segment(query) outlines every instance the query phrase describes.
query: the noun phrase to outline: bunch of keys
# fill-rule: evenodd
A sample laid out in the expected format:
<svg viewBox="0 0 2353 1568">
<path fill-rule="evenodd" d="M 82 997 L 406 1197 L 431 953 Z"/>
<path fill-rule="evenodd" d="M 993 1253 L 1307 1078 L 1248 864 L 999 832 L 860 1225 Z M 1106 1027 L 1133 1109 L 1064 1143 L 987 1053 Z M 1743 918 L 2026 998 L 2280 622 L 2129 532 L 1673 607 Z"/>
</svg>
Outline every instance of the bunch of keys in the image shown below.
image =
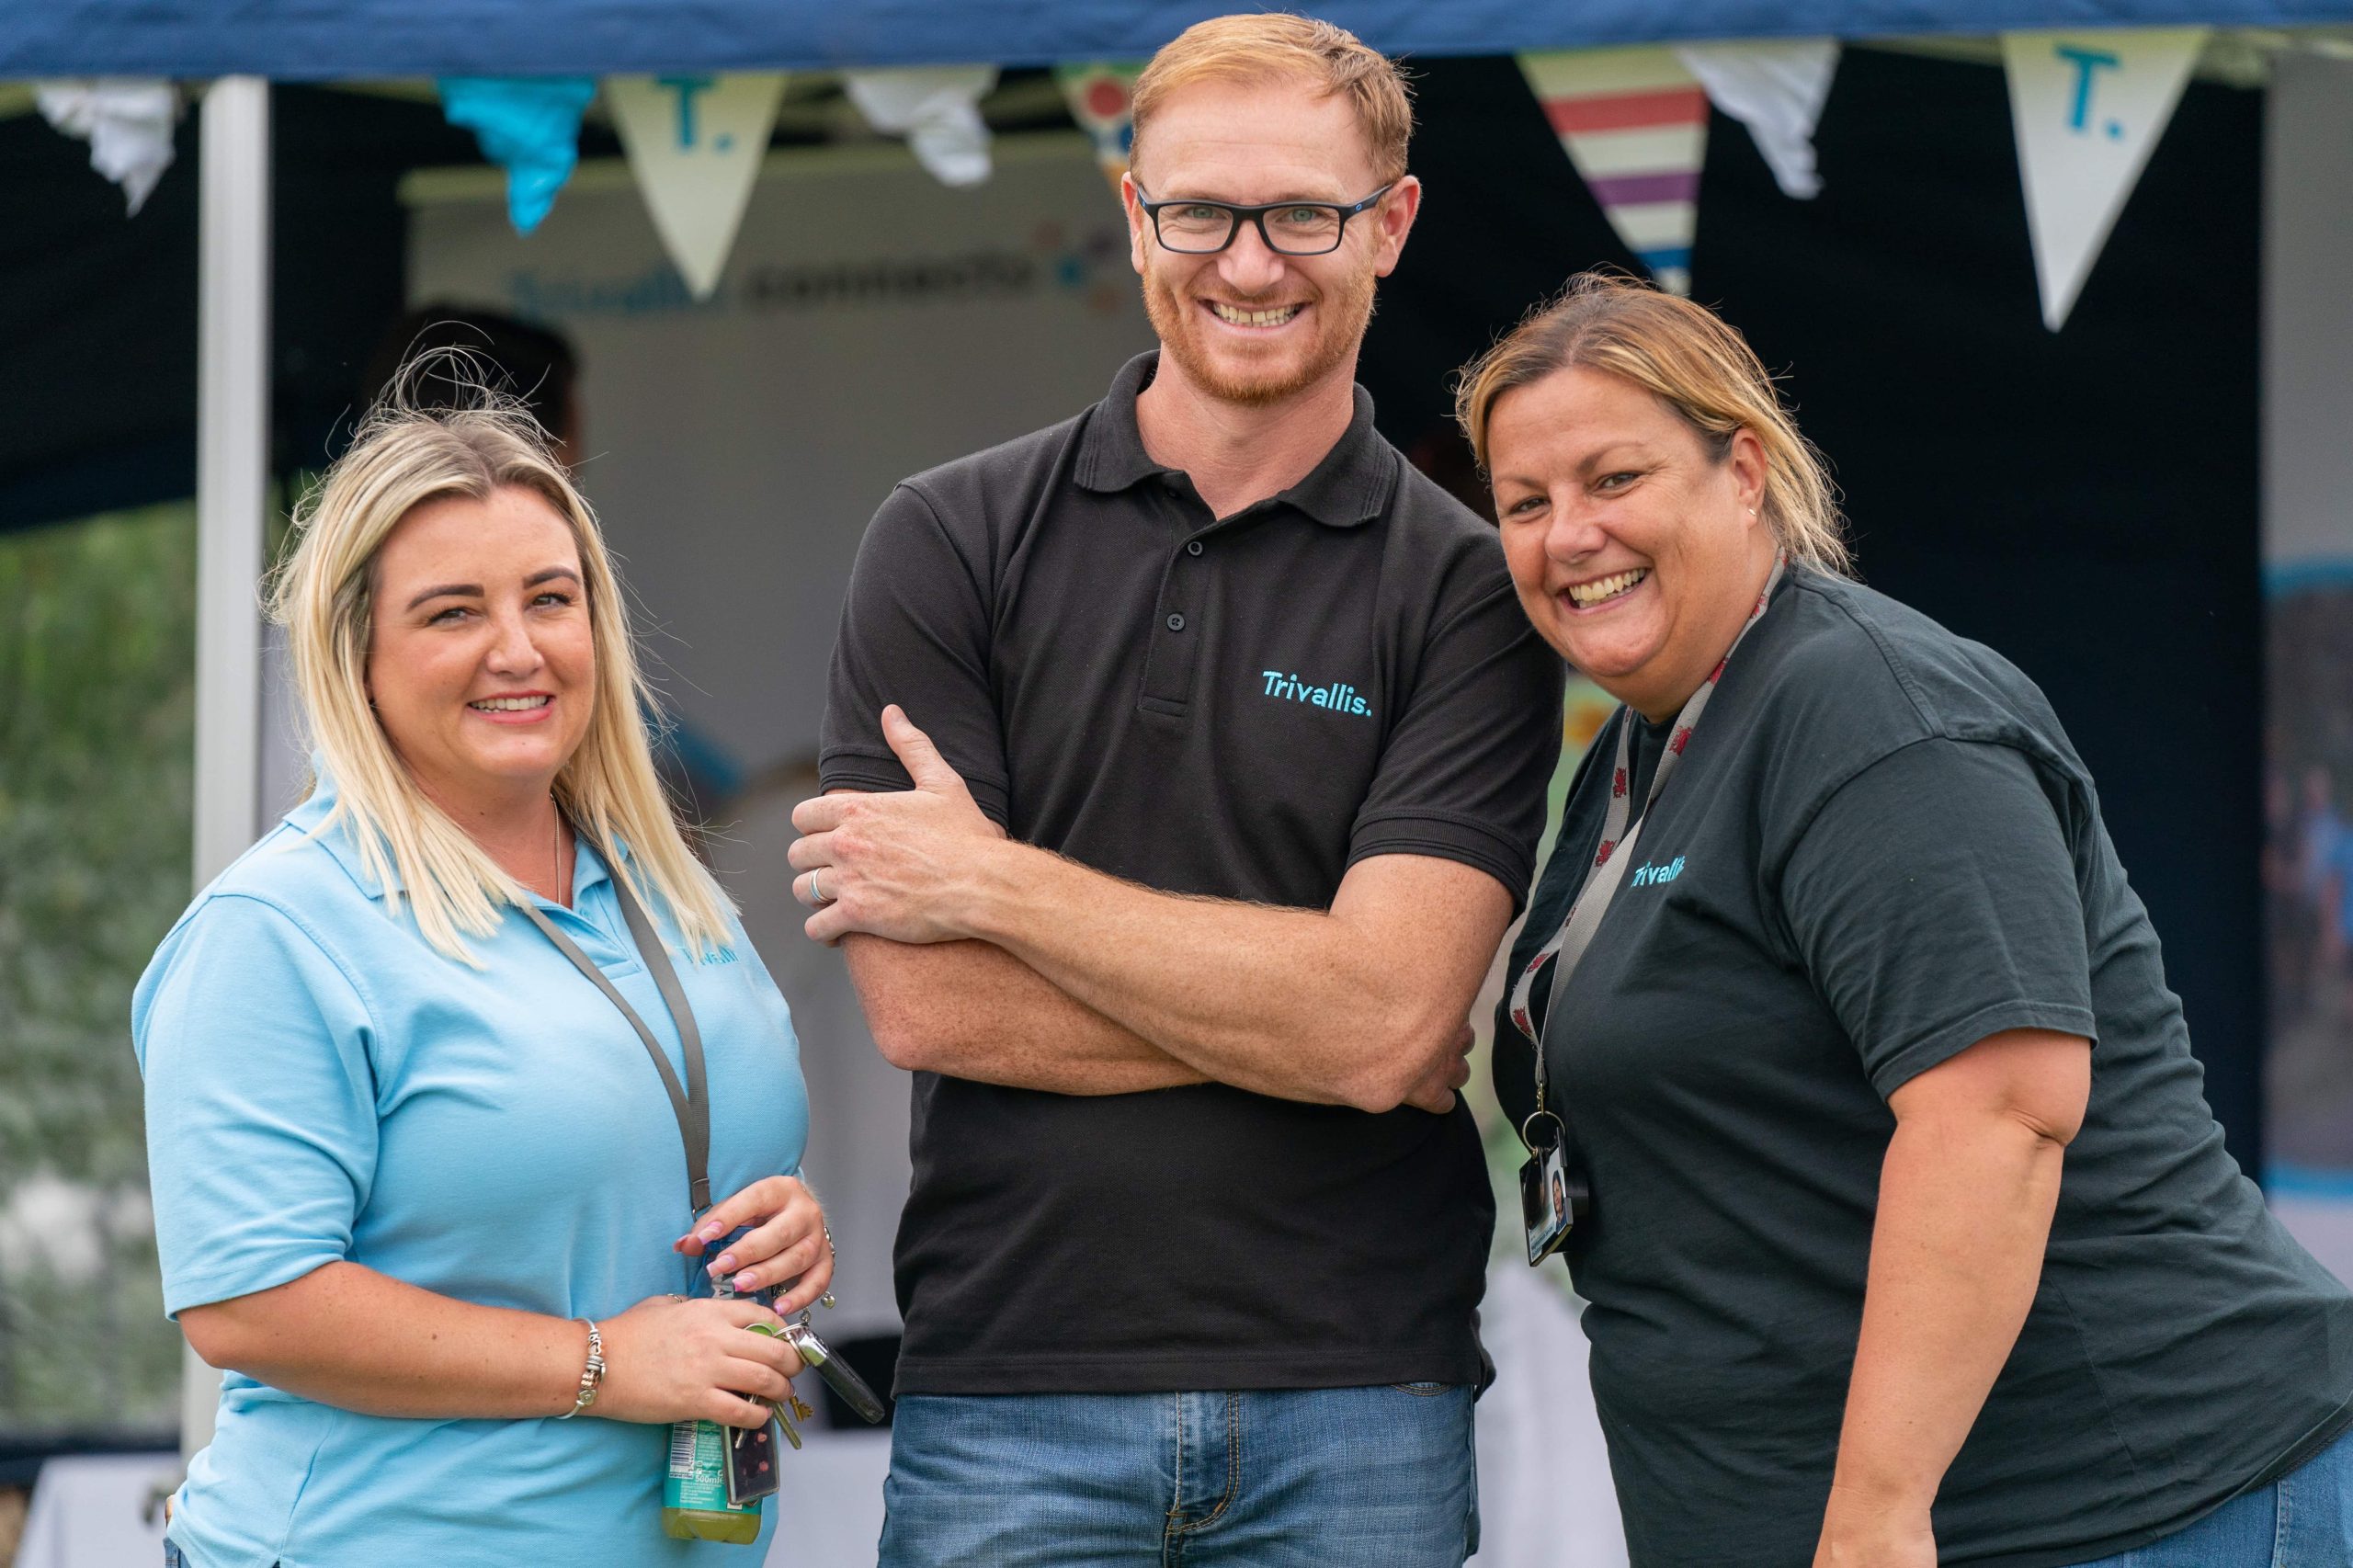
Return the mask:
<svg viewBox="0 0 2353 1568">
<path fill-rule="evenodd" d="M 811 1325 L 807 1308 L 794 1317 L 784 1320 L 781 1333 L 806 1366 L 813 1369 L 866 1421 L 880 1424 L 886 1416 L 881 1403 L 858 1374 L 831 1352 Z M 766 1456 L 772 1449 L 766 1427 L 756 1430 L 736 1429 L 731 1445 L 727 1481 L 730 1501 L 737 1505 L 776 1493 L 781 1480 Z M 748 1300 L 768 1307 L 797 1280 L 743 1293 L 735 1290 L 731 1277 L 712 1275 L 708 1261 L 723 1255 L 752 1228 L 745 1225 L 706 1247 L 704 1272 L 713 1296 L 723 1300 Z M 804 1444 L 797 1423 L 808 1421 L 815 1413 L 789 1385 L 784 1404 L 769 1403 L 774 1426 L 796 1451 Z M 833 1305 L 830 1294 L 820 1299 L 820 1305 Z M 760 1327 L 755 1331 L 773 1334 L 779 1331 Z"/>
</svg>

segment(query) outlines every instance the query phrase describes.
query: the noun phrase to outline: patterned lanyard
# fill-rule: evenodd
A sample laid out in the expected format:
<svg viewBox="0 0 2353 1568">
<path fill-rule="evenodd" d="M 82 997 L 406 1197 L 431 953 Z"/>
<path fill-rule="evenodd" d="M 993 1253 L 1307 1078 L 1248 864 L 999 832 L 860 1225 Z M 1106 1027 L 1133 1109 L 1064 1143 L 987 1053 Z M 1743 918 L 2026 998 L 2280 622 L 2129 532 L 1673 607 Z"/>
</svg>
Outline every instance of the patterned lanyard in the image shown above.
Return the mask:
<svg viewBox="0 0 2353 1568">
<path fill-rule="evenodd" d="M 1539 1147 L 1530 1132 L 1540 1118 L 1551 1119 L 1555 1142 L 1566 1134 L 1563 1123 L 1547 1106 L 1548 1080 L 1545 1047 L 1532 1021 L 1531 1002 L 1539 973 L 1552 965 L 1546 1026 L 1556 1017 L 1569 979 L 1581 960 L 1624 877 L 1635 844 L 1722 676 L 1734 650 L 1763 617 L 1789 563 L 1784 552 L 1778 559 L 1751 612 L 1730 648 L 1680 710 L 1645 795 L 1642 815 L 1630 830 L 1632 713 L 1620 705 L 1610 799 L 1597 857 L 1559 932 L 1530 960 L 1513 987 L 1509 1009 L 1514 1025 L 1533 1043 L 1536 1106 L 1519 1130 L 1523 1142 L 1533 1152 Z"/>
</svg>

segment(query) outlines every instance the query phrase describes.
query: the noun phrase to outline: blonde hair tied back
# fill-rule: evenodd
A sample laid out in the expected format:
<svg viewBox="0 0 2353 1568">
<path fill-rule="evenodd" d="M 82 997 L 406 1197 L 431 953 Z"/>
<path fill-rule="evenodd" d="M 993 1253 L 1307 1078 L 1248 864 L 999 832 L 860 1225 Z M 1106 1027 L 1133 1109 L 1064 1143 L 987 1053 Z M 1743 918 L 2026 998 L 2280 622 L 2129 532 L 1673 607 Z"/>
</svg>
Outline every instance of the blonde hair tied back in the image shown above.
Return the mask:
<svg viewBox="0 0 2353 1568">
<path fill-rule="evenodd" d="M 510 485 L 534 491 L 570 526 L 585 579 L 597 685 L 585 733 L 552 784 L 558 805 L 605 857 L 613 874 L 651 907 L 665 907 L 688 949 L 699 957 L 729 940 L 726 895 L 688 846 L 654 767 L 644 716 L 657 711 L 635 655 L 620 581 L 591 509 L 549 449 L 546 436 L 518 400 L 494 390 L 471 354 L 445 348 L 410 361 L 356 429 L 352 442 L 295 509 L 289 550 L 269 588 L 269 610 L 287 633 L 303 720 L 337 787 L 336 805 L 315 834 L 342 825 L 395 917 L 404 895 L 423 938 L 450 958 L 480 967 L 462 938 L 494 933 L 504 906 L 531 896 L 427 797 L 398 756 L 369 702 L 368 679 L 376 555 L 395 527 L 419 505 L 454 495 L 483 500 Z M 453 380 L 461 387 L 454 407 L 421 407 L 412 391 L 430 372 L 438 403 Z"/>
<path fill-rule="evenodd" d="M 1744 427 L 1756 438 L 1767 460 L 1767 478 L 1760 509 L 1775 538 L 1792 558 L 1830 574 L 1850 575 L 1853 568 L 1835 485 L 1823 455 L 1801 434 L 1769 372 L 1743 336 L 1709 309 L 1621 275 L 1592 270 L 1574 278 L 1559 296 L 1534 308 L 1514 330 L 1460 372 L 1455 415 L 1483 474 L 1491 471 L 1489 431 L 1495 404 L 1506 393 L 1571 368 L 1586 368 L 1620 377 L 1651 392 L 1696 431 L 1711 457 L 1721 460 Z"/>
</svg>

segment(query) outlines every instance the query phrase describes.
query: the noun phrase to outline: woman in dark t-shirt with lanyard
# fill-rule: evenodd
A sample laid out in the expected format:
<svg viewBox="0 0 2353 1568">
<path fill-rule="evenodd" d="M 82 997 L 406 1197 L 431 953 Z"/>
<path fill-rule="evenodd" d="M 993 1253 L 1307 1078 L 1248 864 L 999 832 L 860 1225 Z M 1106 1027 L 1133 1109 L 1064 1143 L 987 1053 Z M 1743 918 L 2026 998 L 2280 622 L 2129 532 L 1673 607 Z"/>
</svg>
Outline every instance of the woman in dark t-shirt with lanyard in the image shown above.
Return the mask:
<svg viewBox="0 0 2353 1568">
<path fill-rule="evenodd" d="M 1828 482 L 1745 342 L 1705 309 L 1620 279 L 1586 276 L 1465 371 L 1458 412 L 1493 489 L 1510 569 L 1537 630 L 1623 705 L 1583 767 L 1517 952 L 1498 1034 L 1497 1085 L 1529 1144 L 1530 1257 L 1563 1252 L 1586 1301 L 1592 1377 L 1634 1564 L 2110 1564 L 2121 1568 L 2344 1568 L 2353 1545 L 2353 1300 L 2278 1226 L 2222 1147 L 2150 923 L 2103 830 L 2093 784 L 2038 688 L 2000 656 L 1850 581 Z M 1552 1214 L 1555 1171 L 1572 1212 Z"/>
</svg>

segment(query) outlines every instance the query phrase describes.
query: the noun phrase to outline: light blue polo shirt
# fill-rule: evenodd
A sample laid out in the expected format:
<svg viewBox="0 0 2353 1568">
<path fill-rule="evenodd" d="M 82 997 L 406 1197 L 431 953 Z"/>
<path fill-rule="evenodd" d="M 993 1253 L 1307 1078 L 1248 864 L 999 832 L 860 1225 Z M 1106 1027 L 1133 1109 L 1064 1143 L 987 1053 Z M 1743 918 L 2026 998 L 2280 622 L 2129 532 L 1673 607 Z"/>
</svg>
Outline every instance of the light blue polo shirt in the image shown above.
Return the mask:
<svg viewBox="0 0 2353 1568">
<path fill-rule="evenodd" d="M 324 774 L 315 793 L 200 894 L 161 945 L 134 994 L 133 1035 L 142 1071 L 156 1225 L 167 1311 L 243 1296 L 346 1258 L 442 1295 L 563 1317 L 609 1318 L 642 1299 L 685 1289 L 687 1262 L 670 1250 L 690 1221 L 683 1150 L 674 1112 L 642 1043 L 613 1006 L 518 910 L 470 947 L 485 967 L 473 971 L 428 947 L 405 912 L 389 918 L 343 829 L 306 837 L 326 817 L 335 789 Z M 423 1420 L 367 1417 L 292 1395 L 233 1372 L 225 1377 L 214 1441 L 192 1461 L 170 1533 L 196 1568 L 348 1568 L 394 1563 L 508 1565 L 533 1561 L 585 1568 L 760 1562 L 760 1551 L 668 1540 L 658 1525 L 667 1428 L 597 1419 Z M 798 1172 L 808 1124 L 797 1044 L 784 1000 L 733 917 L 730 943 L 699 965 L 675 940 L 670 951 L 705 1041 L 711 1104 L 710 1177 L 717 1199 L 766 1176 Z M 677 1029 L 633 946 L 604 862 L 584 843 L 576 853 L 574 908 L 540 905 L 630 999 L 683 1074 Z"/>
</svg>

